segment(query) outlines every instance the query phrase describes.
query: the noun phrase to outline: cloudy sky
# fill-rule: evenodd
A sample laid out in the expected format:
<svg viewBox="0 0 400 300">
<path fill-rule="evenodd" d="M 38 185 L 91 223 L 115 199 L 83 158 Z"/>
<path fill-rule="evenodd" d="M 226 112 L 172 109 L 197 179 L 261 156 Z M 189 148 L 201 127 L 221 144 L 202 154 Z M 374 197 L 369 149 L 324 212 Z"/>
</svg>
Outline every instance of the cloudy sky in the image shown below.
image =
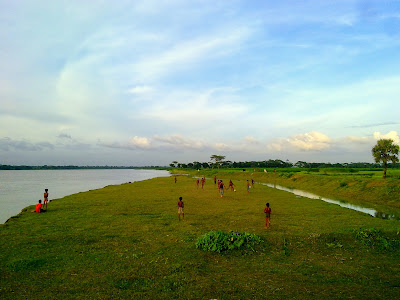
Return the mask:
<svg viewBox="0 0 400 300">
<path fill-rule="evenodd" d="M 299 160 L 314 162 L 372 162 L 371 149 L 378 138 L 389 137 L 399 144 L 400 122 L 400 0 L 334 0 L 284 1 L 214 0 L 73 1 L 5 0 L 0 3 L 0 164 L 63 165 L 167 165 L 174 160 L 181 162 L 206 161 L 214 154 L 225 155 L 228 160 L 237 161 L 280 159 L 295 162 Z"/>
</svg>

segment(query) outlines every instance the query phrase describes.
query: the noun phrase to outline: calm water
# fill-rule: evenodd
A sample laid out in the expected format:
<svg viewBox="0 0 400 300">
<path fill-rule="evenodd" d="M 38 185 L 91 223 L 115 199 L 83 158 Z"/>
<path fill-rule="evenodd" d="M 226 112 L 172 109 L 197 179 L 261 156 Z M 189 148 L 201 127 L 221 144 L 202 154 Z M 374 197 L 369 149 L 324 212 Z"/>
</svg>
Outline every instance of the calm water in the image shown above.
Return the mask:
<svg viewBox="0 0 400 300">
<path fill-rule="evenodd" d="M 354 210 L 365 213 L 378 218 L 396 220 L 400 220 L 400 216 L 398 216 L 388 213 L 377 211 L 375 209 L 354 205 L 346 202 L 335 200 L 320 196 L 315 194 L 300 190 L 296 189 L 292 189 L 277 185 L 265 183 L 258 183 L 264 185 L 281 190 L 283 190 L 294 194 L 300 196 L 313 199 L 318 199 L 330 203 L 338 205 L 342 207 Z"/>
<path fill-rule="evenodd" d="M 39 199 L 43 199 L 44 188 L 49 188 L 49 200 L 55 199 L 76 193 L 104 187 L 108 185 L 112 185 L 144 180 L 159 177 L 165 177 L 170 175 L 169 171 L 149 170 L 115 169 L 117 170 L 25 170 L 12 170 L 0 171 L 0 224 L 5 222 L 9 218 L 19 213 L 23 208 L 37 203 Z"/>
</svg>

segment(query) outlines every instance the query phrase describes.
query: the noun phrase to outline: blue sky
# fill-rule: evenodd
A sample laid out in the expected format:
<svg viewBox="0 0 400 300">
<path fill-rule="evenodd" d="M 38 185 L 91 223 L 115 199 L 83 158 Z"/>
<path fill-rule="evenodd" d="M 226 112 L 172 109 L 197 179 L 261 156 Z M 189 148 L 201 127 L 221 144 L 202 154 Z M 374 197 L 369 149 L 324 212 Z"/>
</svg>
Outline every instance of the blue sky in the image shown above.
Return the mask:
<svg viewBox="0 0 400 300">
<path fill-rule="evenodd" d="M 322 162 L 372 162 L 371 149 L 379 137 L 391 138 L 399 145 L 400 116 L 400 0 L 336 1 L 177 1 L 21 1 L 0 1 L 0 164 L 107 165 L 166 165 L 175 160 L 181 162 L 208 161 L 212 154 L 224 155 L 231 161 L 279 159 L 295 162 L 299 160 Z"/>
</svg>

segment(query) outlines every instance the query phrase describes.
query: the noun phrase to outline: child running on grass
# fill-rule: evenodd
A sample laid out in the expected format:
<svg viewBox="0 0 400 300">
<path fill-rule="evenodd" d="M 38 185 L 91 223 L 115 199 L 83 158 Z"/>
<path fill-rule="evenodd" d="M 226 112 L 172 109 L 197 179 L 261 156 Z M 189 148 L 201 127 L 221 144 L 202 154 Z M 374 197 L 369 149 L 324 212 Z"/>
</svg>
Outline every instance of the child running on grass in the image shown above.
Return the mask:
<svg viewBox="0 0 400 300">
<path fill-rule="evenodd" d="M 184 204 L 182 200 L 182 197 L 179 197 L 178 208 L 178 218 L 180 222 L 180 216 L 182 212 L 182 220 L 184 220 Z"/>
<path fill-rule="evenodd" d="M 270 226 L 270 222 L 271 208 L 269 207 L 269 203 L 266 203 L 266 208 L 265 206 L 264 212 L 266 216 L 266 221 L 265 228 L 269 228 Z"/>
<path fill-rule="evenodd" d="M 231 189 L 231 191 L 234 191 L 234 185 L 231 179 L 229 182 L 229 186 Z"/>
<path fill-rule="evenodd" d="M 247 183 L 247 191 L 249 194 L 250 190 L 250 184 L 248 179 L 246 185 Z"/>
</svg>

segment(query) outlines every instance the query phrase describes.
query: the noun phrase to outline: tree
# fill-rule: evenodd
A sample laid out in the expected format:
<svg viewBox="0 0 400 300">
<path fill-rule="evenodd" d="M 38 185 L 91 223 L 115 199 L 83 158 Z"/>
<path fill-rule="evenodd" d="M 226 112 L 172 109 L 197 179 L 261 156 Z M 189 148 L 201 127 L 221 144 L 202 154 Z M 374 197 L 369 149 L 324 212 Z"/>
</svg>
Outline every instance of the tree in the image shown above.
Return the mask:
<svg viewBox="0 0 400 300">
<path fill-rule="evenodd" d="M 225 158 L 225 156 L 217 155 L 212 155 L 210 158 L 211 161 L 215 161 L 215 164 L 217 165 L 218 169 L 222 163 L 222 162 Z"/>
<path fill-rule="evenodd" d="M 381 139 L 379 140 L 378 140 L 376 145 L 372 148 L 372 154 L 374 158 L 376 163 L 378 163 L 383 162 L 384 170 L 383 178 L 386 178 L 387 166 L 389 161 L 392 161 L 392 163 L 395 163 L 399 161 L 398 157 L 397 156 L 399 152 L 399 146 L 394 144 L 394 141 L 391 139 Z"/>
</svg>

